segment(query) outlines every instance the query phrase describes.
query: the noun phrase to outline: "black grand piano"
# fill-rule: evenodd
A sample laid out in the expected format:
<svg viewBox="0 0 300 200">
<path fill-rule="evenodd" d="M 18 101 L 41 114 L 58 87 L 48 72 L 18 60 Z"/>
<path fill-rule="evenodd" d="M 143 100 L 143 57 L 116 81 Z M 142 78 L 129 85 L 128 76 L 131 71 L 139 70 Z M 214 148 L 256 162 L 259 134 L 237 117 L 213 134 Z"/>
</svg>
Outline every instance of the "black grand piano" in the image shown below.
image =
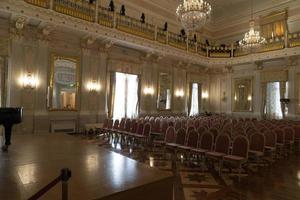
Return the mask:
<svg viewBox="0 0 300 200">
<path fill-rule="evenodd" d="M 5 130 L 5 143 L 2 147 L 2 151 L 7 151 L 8 149 L 8 147 L 11 143 L 11 138 L 12 126 L 15 124 L 21 123 L 22 119 L 23 112 L 23 108 L 0 108 L 0 124 L 4 126 Z"/>
</svg>

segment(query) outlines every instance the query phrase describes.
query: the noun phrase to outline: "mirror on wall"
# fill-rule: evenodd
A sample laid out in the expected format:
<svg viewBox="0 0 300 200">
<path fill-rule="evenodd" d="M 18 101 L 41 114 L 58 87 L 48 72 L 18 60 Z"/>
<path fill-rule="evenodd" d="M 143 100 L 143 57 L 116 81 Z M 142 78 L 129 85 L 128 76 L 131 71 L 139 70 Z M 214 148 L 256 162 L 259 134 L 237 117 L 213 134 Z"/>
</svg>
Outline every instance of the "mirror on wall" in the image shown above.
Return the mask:
<svg viewBox="0 0 300 200">
<path fill-rule="evenodd" d="M 51 75 L 49 93 L 49 99 L 50 101 L 48 106 L 50 110 L 73 111 L 77 110 L 77 97 L 79 82 L 78 80 L 79 62 L 78 58 L 72 57 L 62 56 L 53 54 L 51 58 Z"/>
<path fill-rule="evenodd" d="M 248 77 L 250 78 L 246 78 L 234 79 L 233 101 L 233 107 L 235 112 L 250 112 L 252 111 L 253 93 L 252 89 L 253 85 L 253 81 L 252 77 Z"/>
<path fill-rule="evenodd" d="M 168 73 L 164 73 L 160 72 L 158 78 L 158 97 L 157 106 L 158 110 L 171 110 L 172 94 L 172 78 L 170 74 Z"/>
</svg>

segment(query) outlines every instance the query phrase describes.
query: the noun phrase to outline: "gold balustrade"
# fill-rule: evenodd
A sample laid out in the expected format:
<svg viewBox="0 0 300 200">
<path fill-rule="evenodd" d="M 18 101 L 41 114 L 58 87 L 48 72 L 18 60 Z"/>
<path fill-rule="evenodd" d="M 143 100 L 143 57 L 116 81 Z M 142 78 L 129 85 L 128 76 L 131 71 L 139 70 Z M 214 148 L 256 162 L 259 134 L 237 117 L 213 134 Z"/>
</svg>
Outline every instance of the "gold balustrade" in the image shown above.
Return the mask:
<svg viewBox="0 0 300 200">
<path fill-rule="evenodd" d="M 284 37 L 275 37 L 277 38 L 266 39 L 267 42 L 265 44 L 261 45 L 259 49 L 257 49 L 258 54 L 259 53 L 263 52 L 267 52 L 277 50 L 284 49 L 285 45 Z"/>
<path fill-rule="evenodd" d="M 210 46 L 209 57 L 216 58 L 230 58 L 231 56 L 231 49 L 230 47 L 222 46 L 212 46 L 211 48 Z"/>
<path fill-rule="evenodd" d="M 163 29 L 158 27 L 157 30 L 156 40 L 161 43 L 164 44 L 168 43 L 167 42 L 167 31 L 163 30 Z"/>
<path fill-rule="evenodd" d="M 206 57 L 207 55 L 207 46 L 204 44 L 198 43 L 197 52 L 199 55 Z"/>
<path fill-rule="evenodd" d="M 186 38 L 183 37 L 171 32 L 168 32 L 168 44 L 171 46 L 184 50 L 188 49 L 187 48 Z"/>
<path fill-rule="evenodd" d="M 188 51 L 193 53 L 197 53 L 197 43 L 193 40 L 189 39 L 188 42 Z"/>
<path fill-rule="evenodd" d="M 289 47 L 292 47 L 290 48 L 300 46 L 300 32 L 296 32 L 298 33 L 289 34 L 288 36 L 289 42 Z"/>
<path fill-rule="evenodd" d="M 44 8 L 49 8 L 50 6 L 50 0 L 23 0 L 26 2 L 30 4 Z"/>
<path fill-rule="evenodd" d="M 155 32 L 155 27 L 152 25 L 147 23 L 143 23 L 140 21 L 134 18 L 132 18 L 128 16 L 117 15 L 117 24 L 116 28 L 121 31 L 136 35 L 147 39 L 154 40 Z"/>
<path fill-rule="evenodd" d="M 98 23 L 101 25 L 108 27 L 113 28 L 114 18 L 114 12 L 109 11 L 107 8 L 99 7 L 98 18 Z"/>
<path fill-rule="evenodd" d="M 184 50 L 188 50 L 189 52 L 196 53 L 202 56 L 207 56 L 215 58 L 228 58 L 232 56 L 231 54 L 232 50 L 230 47 L 223 47 L 219 46 L 211 47 L 207 47 L 205 44 L 197 43 L 189 38 L 187 46 L 186 38 L 174 33 L 165 31 L 161 28 L 157 28 L 155 32 L 155 25 L 147 23 L 143 23 L 139 20 L 128 16 L 122 16 L 110 11 L 106 8 L 99 6 L 98 13 L 98 21 L 97 23 L 103 26 L 114 28 L 114 21 L 116 21 L 116 29 L 131 34 L 144 38 L 152 40 L 156 39 L 156 41 L 163 44 L 167 44 L 173 47 Z M 96 7 L 95 3 L 90 4 L 89 1 L 77 0 L 53 0 L 53 10 L 57 12 L 91 22 L 95 22 L 96 12 Z M 300 32 L 288 34 L 288 46 L 285 46 L 285 41 L 284 37 L 276 37 L 271 39 L 267 39 L 267 43 L 257 49 L 251 50 L 237 46 L 233 50 L 233 56 L 235 57 L 244 56 L 254 52 L 257 53 L 266 52 L 288 48 L 296 47 L 300 46 Z M 44 8 L 50 8 L 50 0 L 23 0 L 27 3 Z"/>
<path fill-rule="evenodd" d="M 234 57 L 237 57 L 249 55 L 251 52 L 251 50 L 246 48 L 238 47 L 237 46 L 234 50 Z"/>
<path fill-rule="evenodd" d="M 54 0 L 54 10 L 60 13 L 68 15 L 74 17 L 84 20 L 88 21 L 93 22 L 95 17 L 95 4 L 89 4 L 89 3 L 85 1 L 69 0 Z"/>
</svg>

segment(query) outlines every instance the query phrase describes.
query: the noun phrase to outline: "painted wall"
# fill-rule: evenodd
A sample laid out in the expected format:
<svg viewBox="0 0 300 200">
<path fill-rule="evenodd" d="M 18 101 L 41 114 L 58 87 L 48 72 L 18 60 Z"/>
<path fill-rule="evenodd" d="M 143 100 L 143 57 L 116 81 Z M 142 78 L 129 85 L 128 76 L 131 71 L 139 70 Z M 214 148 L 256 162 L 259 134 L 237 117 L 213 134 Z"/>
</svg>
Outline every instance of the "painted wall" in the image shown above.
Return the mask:
<svg viewBox="0 0 300 200">
<path fill-rule="evenodd" d="M 159 72 L 169 72 L 172 76 L 173 91 L 172 112 L 177 113 L 186 113 L 187 109 L 188 89 L 189 82 L 198 82 L 203 83 L 203 88 L 208 92 L 208 75 L 203 72 L 198 66 L 188 66 L 184 64 L 166 57 L 162 57 L 144 52 L 122 47 L 110 45 L 102 41 L 95 41 L 90 45 L 82 35 L 77 35 L 66 31 L 54 30 L 49 35 L 42 34 L 38 27 L 27 27 L 20 33 L 0 32 L 0 39 L 4 39 L 8 40 L 7 45 L 3 46 L 6 50 L 4 56 L 8 61 L 7 77 L 8 77 L 6 106 L 17 107 L 24 107 L 24 112 L 23 123 L 14 127 L 16 132 L 25 133 L 36 133 L 49 132 L 52 122 L 68 121 L 75 122 L 79 130 L 83 130 L 84 124 L 89 123 L 101 122 L 107 116 L 107 90 L 109 86 L 107 83 L 107 78 L 110 72 L 115 71 L 137 74 L 140 76 L 141 83 L 140 110 L 141 115 L 157 113 L 158 111 L 156 107 L 157 95 L 158 76 Z M 48 111 L 47 106 L 47 92 L 50 79 L 51 55 L 53 53 L 66 56 L 75 56 L 79 59 L 80 65 L 80 80 L 78 110 L 77 112 L 65 111 Z M 26 72 L 31 72 L 39 80 L 36 88 L 32 90 L 24 89 L 19 80 Z M 101 85 L 101 91 L 97 93 L 90 93 L 85 85 L 92 80 L 98 80 Z M 154 87 L 154 95 L 145 95 L 143 91 L 145 87 Z M 183 90 L 185 95 L 182 97 L 175 97 L 174 92 L 179 89 Z M 0 20 L 0 25 L 9 31 L 9 23 L 4 20 Z"/>
</svg>

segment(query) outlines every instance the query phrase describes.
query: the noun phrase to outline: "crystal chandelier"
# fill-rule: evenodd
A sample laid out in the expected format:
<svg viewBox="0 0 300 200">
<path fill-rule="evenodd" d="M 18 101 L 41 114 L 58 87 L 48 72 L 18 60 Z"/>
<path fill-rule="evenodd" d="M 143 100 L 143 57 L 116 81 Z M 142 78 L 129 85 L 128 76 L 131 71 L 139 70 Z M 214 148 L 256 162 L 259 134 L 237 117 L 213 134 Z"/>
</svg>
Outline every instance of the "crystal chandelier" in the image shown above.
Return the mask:
<svg viewBox="0 0 300 200">
<path fill-rule="evenodd" d="M 260 45 L 265 43 L 266 42 L 265 38 L 260 36 L 260 32 L 259 31 L 255 31 L 255 21 L 253 19 L 253 1 L 251 1 L 251 13 L 250 28 L 249 32 L 245 33 L 244 37 L 243 39 L 239 41 L 240 46 L 244 47 L 245 48 L 258 48 Z"/>
<path fill-rule="evenodd" d="M 178 7 L 176 13 L 181 23 L 185 30 L 189 32 L 191 31 L 195 31 L 200 28 L 206 23 L 210 16 L 211 12 L 211 5 L 208 3 L 202 0 L 183 0 L 183 1 Z"/>
</svg>

